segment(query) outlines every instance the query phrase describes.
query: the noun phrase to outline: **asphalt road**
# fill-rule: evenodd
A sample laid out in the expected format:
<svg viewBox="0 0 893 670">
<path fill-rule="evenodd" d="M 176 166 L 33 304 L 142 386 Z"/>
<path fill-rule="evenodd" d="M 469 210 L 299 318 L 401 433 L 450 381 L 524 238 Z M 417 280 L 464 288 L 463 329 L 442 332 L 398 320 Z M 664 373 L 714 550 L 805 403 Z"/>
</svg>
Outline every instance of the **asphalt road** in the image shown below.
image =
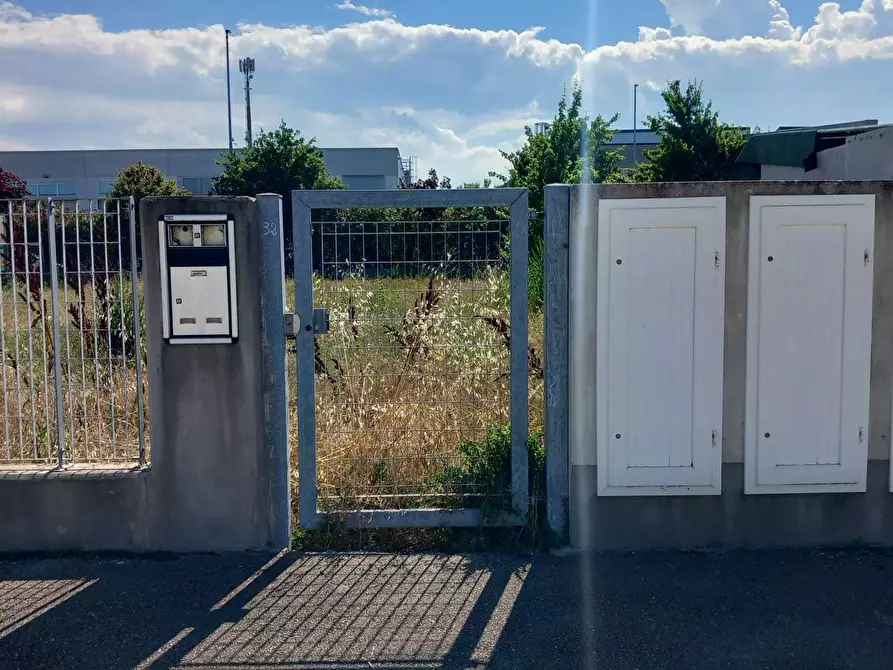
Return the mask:
<svg viewBox="0 0 893 670">
<path fill-rule="evenodd" d="M 0 560 L 0 668 L 238 668 L 243 669 L 475 668 L 523 670 L 529 668 L 810 668 L 893 669 L 893 553 L 869 550 L 699 553 L 647 553 L 560 557 L 333 554 L 287 554 L 277 558 L 249 555 L 136 558 L 75 558 Z"/>
</svg>

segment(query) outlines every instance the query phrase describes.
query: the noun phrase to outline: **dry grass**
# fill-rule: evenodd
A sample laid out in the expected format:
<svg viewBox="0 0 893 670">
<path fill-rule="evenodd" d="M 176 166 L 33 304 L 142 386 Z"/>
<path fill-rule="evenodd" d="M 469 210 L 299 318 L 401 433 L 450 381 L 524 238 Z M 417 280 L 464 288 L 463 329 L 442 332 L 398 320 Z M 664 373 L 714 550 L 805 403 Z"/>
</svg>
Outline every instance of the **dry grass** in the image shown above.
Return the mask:
<svg viewBox="0 0 893 670">
<path fill-rule="evenodd" d="M 481 438 L 489 424 L 509 421 L 509 348 L 507 275 L 492 270 L 474 279 L 423 278 L 315 280 L 315 304 L 331 309 L 331 333 L 319 336 L 316 379 L 318 471 L 321 507 L 346 508 L 435 504 L 438 495 L 480 496 L 484 489 L 446 490 L 433 483 L 433 477 L 458 460 L 458 444 Z M 74 462 L 135 461 L 138 453 L 138 421 L 135 367 L 131 357 L 107 346 L 112 333 L 98 327 L 80 328 L 77 313 L 100 322 L 93 314 L 103 305 L 87 283 L 80 292 L 67 289 L 59 299 L 67 317 L 62 332 L 62 380 L 67 459 Z M 0 462 L 52 462 L 55 458 L 55 405 L 52 328 L 47 289 L 43 316 L 38 301 L 26 302 L 22 285 L 14 295 L 7 280 L 0 295 L 3 302 L 2 335 L 5 379 L 0 379 L 0 413 L 6 418 L 0 431 Z M 543 318 L 531 314 L 529 398 L 531 431 L 543 427 Z M 289 358 L 293 501 L 297 502 L 297 400 L 294 353 Z M 295 285 L 288 281 L 290 299 Z"/>
<path fill-rule="evenodd" d="M 316 304 L 330 309 L 331 332 L 317 337 L 316 382 L 318 480 L 321 509 L 345 509 L 436 505 L 438 497 L 466 496 L 470 502 L 488 493 L 483 482 L 467 484 L 460 490 L 446 489 L 434 480 L 448 464 L 457 465 L 460 443 L 483 438 L 488 425 L 508 422 L 510 406 L 508 276 L 493 269 L 474 279 L 423 278 L 403 279 L 346 278 L 338 281 L 316 279 L 314 289 Z M 542 319 L 532 318 L 529 388 L 532 431 L 543 425 Z M 291 435 L 293 447 L 297 444 L 296 401 L 291 395 Z M 293 499 L 297 501 L 297 449 L 293 448 Z"/>
<path fill-rule="evenodd" d="M 95 285 L 83 281 L 79 290 L 70 288 L 60 293 L 59 299 L 63 320 L 60 324 L 60 355 L 65 454 L 66 462 L 95 462 L 133 461 L 138 458 L 139 438 L 136 370 L 129 342 L 121 343 L 120 328 L 107 327 L 113 304 L 98 298 Z M 35 291 L 21 282 L 13 289 L 7 272 L 0 295 L 3 316 L 0 326 L 0 414 L 4 419 L 0 434 L 0 463 L 55 462 L 57 442 L 54 343 L 50 287 L 42 286 Z M 123 286 L 125 300 L 129 298 L 129 279 L 111 278 L 119 292 Z M 148 412 L 146 408 L 144 418 L 148 426 Z"/>
</svg>

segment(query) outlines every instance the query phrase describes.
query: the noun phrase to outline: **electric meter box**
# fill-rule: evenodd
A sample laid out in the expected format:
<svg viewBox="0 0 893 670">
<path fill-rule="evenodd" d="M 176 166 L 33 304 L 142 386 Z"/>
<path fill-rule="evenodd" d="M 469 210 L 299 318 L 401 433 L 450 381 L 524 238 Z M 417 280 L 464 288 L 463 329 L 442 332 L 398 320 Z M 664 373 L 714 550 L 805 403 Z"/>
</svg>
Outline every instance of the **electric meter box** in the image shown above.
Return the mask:
<svg viewBox="0 0 893 670">
<path fill-rule="evenodd" d="M 167 214 L 158 220 L 162 287 L 163 338 L 171 344 L 230 344 L 238 338 L 238 323 L 234 231 L 234 220 L 227 214 Z"/>
</svg>

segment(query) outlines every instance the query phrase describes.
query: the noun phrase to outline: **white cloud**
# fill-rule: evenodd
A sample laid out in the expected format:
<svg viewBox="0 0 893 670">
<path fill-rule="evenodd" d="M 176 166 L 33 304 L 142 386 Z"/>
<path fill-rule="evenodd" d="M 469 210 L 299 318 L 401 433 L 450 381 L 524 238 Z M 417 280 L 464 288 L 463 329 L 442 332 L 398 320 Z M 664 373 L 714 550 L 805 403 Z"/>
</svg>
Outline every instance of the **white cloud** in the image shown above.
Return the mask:
<svg viewBox="0 0 893 670">
<path fill-rule="evenodd" d="M 794 28 L 791 23 L 789 14 L 786 8 L 782 6 L 779 0 L 770 0 L 770 5 L 774 13 L 771 19 L 768 35 L 769 37 L 781 40 L 799 40 L 802 35 L 802 28 L 798 27 Z"/>
<path fill-rule="evenodd" d="M 681 26 L 688 34 L 695 34 L 701 31 L 703 22 L 717 12 L 720 8 L 721 0 L 661 0 L 673 26 Z"/>
<path fill-rule="evenodd" d="M 893 105 L 893 90 L 881 85 L 893 60 L 893 0 L 866 0 L 856 9 L 844 12 L 837 3 L 817 4 L 813 26 L 794 26 L 782 0 L 664 0 L 671 26 L 641 26 L 637 41 L 603 45 L 587 53 L 581 46 L 546 38 L 543 27 L 518 31 L 466 29 L 443 25 L 406 26 L 392 18 L 367 20 L 334 27 L 241 25 L 232 37 L 233 60 L 250 54 L 258 61 L 253 98 L 254 127 L 273 128 L 283 119 L 323 146 L 398 146 L 404 156 L 419 156 L 421 174 L 433 167 L 457 182 L 481 180 L 489 170 L 505 171 L 499 150 L 517 147 L 525 125 L 550 118 L 562 89 L 575 74 L 582 78 L 590 111 L 610 114 L 622 110 L 621 126 L 630 126 L 631 86 L 640 83 L 640 115 L 660 111 L 660 87 L 670 78 L 699 78 L 724 119 L 765 128 L 782 124 L 831 122 L 880 116 Z M 149 146 L 225 146 L 225 73 L 222 26 L 168 30 L 108 31 L 97 17 L 80 14 L 37 15 L 0 0 L 0 147 L 59 148 Z M 234 77 L 234 137 L 243 137 L 241 97 Z"/>
<path fill-rule="evenodd" d="M 804 36 L 804 41 L 808 43 L 819 40 L 850 39 L 864 39 L 869 37 L 877 23 L 876 15 L 877 9 L 875 0 L 863 0 L 859 9 L 850 11 L 842 12 L 838 3 L 824 3 L 819 7 L 815 25 L 810 28 Z"/>
<path fill-rule="evenodd" d="M 376 8 L 363 5 L 357 5 L 353 4 L 352 0 L 345 0 L 340 4 L 336 5 L 337 8 L 344 10 L 351 10 L 369 16 L 381 18 L 386 17 L 394 17 L 394 12 L 380 8 Z"/>
<path fill-rule="evenodd" d="M 779 10 L 773 5 L 780 4 L 769 0 L 660 0 L 666 10 L 672 26 L 689 35 L 709 35 L 722 38 L 737 37 L 762 31 L 767 23 L 773 19 L 773 14 Z"/>
</svg>

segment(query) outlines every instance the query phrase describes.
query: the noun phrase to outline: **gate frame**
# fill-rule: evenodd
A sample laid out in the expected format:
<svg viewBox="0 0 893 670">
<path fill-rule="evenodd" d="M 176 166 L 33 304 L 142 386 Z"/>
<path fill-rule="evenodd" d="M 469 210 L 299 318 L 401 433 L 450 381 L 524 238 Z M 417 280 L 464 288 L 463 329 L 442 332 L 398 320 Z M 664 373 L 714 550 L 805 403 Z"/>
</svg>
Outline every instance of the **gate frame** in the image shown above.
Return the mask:
<svg viewBox="0 0 893 670">
<path fill-rule="evenodd" d="M 295 334 L 297 357 L 300 527 L 307 529 L 319 528 L 331 515 L 342 520 L 350 527 L 382 528 L 503 526 L 522 525 L 526 522 L 528 502 L 528 460 L 527 456 L 528 426 L 528 190 L 515 188 L 424 190 L 292 190 L 293 238 L 295 285 L 295 310 L 300 326 Z M 474 206 L 510 207 L 510 325 L 512 333 L 510 355 L 511 483 L 513 512 L 507 512 L 494 518 L 486 517 L 480 508 L 393 509 L 327 513 L 318 510 L 315 371 L 314 367 L 312 210 L 369 207 L 414 207 L 441 208 Z"/>
</svg>

